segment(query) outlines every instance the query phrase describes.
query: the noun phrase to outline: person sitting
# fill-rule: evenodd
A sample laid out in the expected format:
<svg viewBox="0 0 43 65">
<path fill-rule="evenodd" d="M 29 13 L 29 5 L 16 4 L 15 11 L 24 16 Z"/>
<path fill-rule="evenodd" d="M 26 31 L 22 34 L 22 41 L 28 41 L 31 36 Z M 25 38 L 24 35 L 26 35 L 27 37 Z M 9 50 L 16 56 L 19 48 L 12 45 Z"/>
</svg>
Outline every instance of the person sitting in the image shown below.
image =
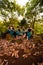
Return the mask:
<svg viewBox="0 0 43 65">
<path fill-rule="evenodd" d="M 21 36 L 21 32 L 19 28 L 16 32 L 17 36 Z"/>
<path fill-rule="evenodd" d="M 22 32 L 23 36 L 25 33 L 25 29 L 23 27 Z"/>
<path fill-rule="evenodd" d="M 16 31 L 15 31 L 13 26 L 10 26 L 8 30 L 7 29 L 7 34 L 9 34 L 14 37 L 16 37 Z"/>
<path fill-rule="evenodd" d="M 26 33 L 26 35 L 28 39 L 28 41 L 31 37 L 32 35 L 30 27 Z"/>
</svg>

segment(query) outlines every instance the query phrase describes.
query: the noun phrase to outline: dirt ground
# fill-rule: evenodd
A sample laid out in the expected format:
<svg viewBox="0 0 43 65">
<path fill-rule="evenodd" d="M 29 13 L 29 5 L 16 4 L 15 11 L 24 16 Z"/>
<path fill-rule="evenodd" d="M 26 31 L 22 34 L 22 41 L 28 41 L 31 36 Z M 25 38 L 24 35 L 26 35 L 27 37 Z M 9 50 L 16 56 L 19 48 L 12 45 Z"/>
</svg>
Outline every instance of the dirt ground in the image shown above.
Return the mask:
<svg viewBox="0 0 43 65">
<path fill-rule="evenodd" d="M 0 65 L 43 65 L 43 40 L 40 38 L 41 39 L 37 39 L 40 37 L 35 37 L 37 38 L 34 37 L 33 39 L 29 40 L 25 39 L 22 38 L 17 40 L 17 39 L 11 41 L 10 39 L 10 41 L 5 39 L 1 39 L 0 42 Z"/>
</svg>

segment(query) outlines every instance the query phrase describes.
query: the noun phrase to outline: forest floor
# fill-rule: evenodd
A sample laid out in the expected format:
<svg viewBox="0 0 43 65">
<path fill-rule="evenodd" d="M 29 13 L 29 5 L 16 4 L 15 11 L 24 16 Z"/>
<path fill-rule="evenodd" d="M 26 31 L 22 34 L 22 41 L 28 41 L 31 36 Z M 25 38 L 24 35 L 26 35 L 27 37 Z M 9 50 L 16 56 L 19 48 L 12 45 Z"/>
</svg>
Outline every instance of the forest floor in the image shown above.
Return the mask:
<svg viewBox="0 0 43 65">
<path fill-rule="evenodd" d="M 28 40 L 26 38 L 22 38 L 10 40 L 4 39 L 0 39 L 0 65 L 43 65 L 43 40 L 40 38 L 42 37 L 34 36 L 32 39 Z"/>
</svg>

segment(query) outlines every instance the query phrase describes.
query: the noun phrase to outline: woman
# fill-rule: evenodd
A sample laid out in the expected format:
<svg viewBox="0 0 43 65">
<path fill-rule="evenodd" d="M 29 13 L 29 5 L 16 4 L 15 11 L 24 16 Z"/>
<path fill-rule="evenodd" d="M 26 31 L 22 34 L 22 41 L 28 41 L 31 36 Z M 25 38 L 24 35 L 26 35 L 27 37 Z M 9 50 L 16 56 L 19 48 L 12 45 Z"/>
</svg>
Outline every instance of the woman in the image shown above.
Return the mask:
<svg viewBox="0 0 43 65">
<path fill-rule="evenodd" d="M 16 37 L 16 33 L 13 26 L 10 26 L 7 32 L 8 32 L 8 34 L 12 35 L 10 36 Z"/>
<path fill-rule="evenodd" d="M 30 39 L 32 35 L 30 27 L 26 33 L 27 38 Z"/>
</svg>

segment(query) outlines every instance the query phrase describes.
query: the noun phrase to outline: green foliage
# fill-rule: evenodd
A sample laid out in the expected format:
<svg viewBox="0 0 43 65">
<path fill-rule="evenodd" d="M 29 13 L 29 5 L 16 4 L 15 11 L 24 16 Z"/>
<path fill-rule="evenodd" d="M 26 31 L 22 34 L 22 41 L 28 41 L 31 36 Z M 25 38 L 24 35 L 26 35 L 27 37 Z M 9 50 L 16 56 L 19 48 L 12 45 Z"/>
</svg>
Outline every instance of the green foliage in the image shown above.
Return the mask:
<svg viewBox="0 0 43 65">
<path fill-rule="evenodd" d="M 19 26 L 18 22 L 19 22 L 17 18 L 15 19 L 10 18 L 10 24 L 14 26 L 15 29 L 17 26 Z"/>
<path fill-rule="evenodd" d="M 7 26 L 3 25 L 5 24 L 0 22 L 0 34 L 3 32 L 5 32 L 7 28 L 5 27 Z"/>
<path fill-rule="evenodd" d="M 35 16 L 36 17 L 37 13 L 38 10 L 37 10 L 37 7 L 36 7 L 39 4 L 39 7 L 38 8 L 40 8 L 39 10 L 40 10 L 40 12 L 43 12 L 42 6 L 43 6 L 43 0 L 30 0 L 31 1 L 26 3 L 26 7 L 23 6 L 22 8 L 19 4 L 16 4 L 16 0 L 14 0 L 14 2 L 11 2 L 9 0 L 0 0 L 0 13 L 5 18 L 2 24 L 2 22 L 0 22 L 0 35 L 2 32 L 5 32 L 10 24 L 14 25 L 14 28 L 16 28 L 17 26 L 24 26 L 24 27 L 28 27 L 28 24 L 26 23 L 26 20 L 24 19 L 19 23 L 18 19 L 16 18 L 16 14 L 14 14 L 14 12 L 17 12 L 17 15 L 20 16 L 21 15 L 24 16 L 24 13 L 26 17 L 31 20 L 33 20 L 33 16 Z M 33 26 L 35 25 L 35 33 L 43 33 L 42 26 L 40 24 L 39 25 L 35 23 L 37 21 L 34 19 L 34 21 L 32 22 Z M 8 22 L 6 18 L 8 17 L 9 21 Z M 7 15 L 11 14 L 11 17 Z M 26 13 L 25 13 L 25 9 L 26 9 Z M 34 10 L 34 9 L 36 9 Z M 40 3 L 40 4 L 39 4 Z M 36 25 L 37 25 L 37 26 Z M 38 27 L 37 27 L 38 26 Z"/>
<path fill-rule="evenodd" d="M 16 19 L 9 19 L 11 20 L 7 22 L 5 21 L 1 22 L 0 20 L 0 34 L 4 32 L 8 29 L 9 25 L 13 25 L 16 30 L 17 26 L 19 26 L 18 22 L 20 22 Z"/>
<path fill-rule="evenodd" d="M 36 34 L 40 34 L 43 33 L 43 22 L 36 22 L 34 26 L 34 29 Z"/>
<path fill-rule="evenodd" d="M 13 1 L 15 2 L 9 2 L 9 0 L 5 1 L 7 0 L 1 0 L 0 3 L 0 10 L 2 15 L 6 18 L 10 12 L 11 16 L 12 19 L 14 14 L 13 12 L 17 12 L 18 15 L 25 15 L 23 14 L 25 10 L 23 6 L 21 9 L 21 7 L 18 3 L 17 5 L 15 0 Z M 7 12 L 7 13 L 6 14 L 6 12 Z M 9 17 L 8 16 L 8 18 L 9 18 Z"/>
<path fill-rule="evenodd" d="M 32 27 L 34 30 L 35 20 L 36 22 L 36 17 L 39 13 L 37 12 L 43 12 L 43 10 L 42 5 L 39 4 L 42 4 L 43 0 L 30 0 L 30 2 L 27 2 L 26 7 L 27 12 L 26 12 L 25 16 L 29 19 L 32 20 Z M 40 33 L 40 30 L 39 31 Z"/>
<path fill-rule="evenodd" d="M 25 8 L 26 7 L 21 7 L 21 6 L 17 4 L 16 7 L 17 13 L 18 11 L 18 17 L 20 15 L 24 16 Z"/>
<path fill-rule="evenodd" d="M 39 10 L 40 12 L 43 12 L 43 9 L 42 6 L 43 6 L 42 2 L 43 3 L 43 0 L 30 0 L 30 2 L 27 2 L 27 4 L 26 4 L 26 9 L 27 11 L 25 15 L 28 18 L 28 16 L 30 16 L 30 18 L 33 17 L 34 15 L 38 15 L 36 13 Z M 38 5 L 39 5 L 39 6 Z M 38 6 L 38 7 L 37 6 Z M 38 8 L 39 8 L 39 9 Z M 38 10 L 37 9 L 38 9 Z M 41 11 L 40 10 L 41 10 Z"/>
<path fill-rule="evenodd" d="M 25 8 L 20 6 L 19 4 L 16 4 L 16 0 L 13 1 L 15 2 L 11 2 L 8 0 L 0 0 L 0 14 L 4 17 L 4 21 L 2 22 L 0 22 L 0 34 L 3 32 L 5 32 L 10 24 L 14 26 L 15 29 L 18 25 L 19 26 L 18 22 L 19 22 L 17 18 L 16 19 L 16 14 L 13 13 L 16 12 L 17 12 L 18 17 L 20 15 L 24 16 L 22 15 L 24 15 Z M 7 17 L 9 20 L 10 21 L 7 21 Z M 10 15 L 9 16 L 9 14 L 10 14 Z"/>
</svg>

